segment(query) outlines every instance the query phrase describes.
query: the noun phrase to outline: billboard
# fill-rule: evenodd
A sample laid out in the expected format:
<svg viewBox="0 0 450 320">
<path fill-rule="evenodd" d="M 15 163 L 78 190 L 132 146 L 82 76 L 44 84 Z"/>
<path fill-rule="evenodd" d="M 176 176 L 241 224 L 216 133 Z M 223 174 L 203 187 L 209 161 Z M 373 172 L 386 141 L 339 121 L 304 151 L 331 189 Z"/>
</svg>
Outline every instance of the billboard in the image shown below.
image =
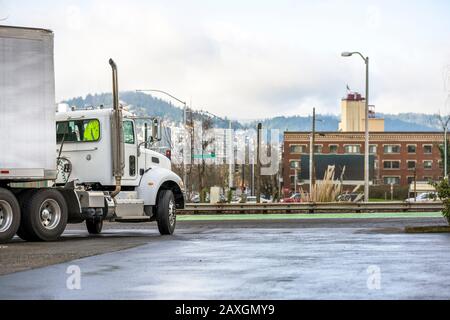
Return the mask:
<svg viewBox="0 0 450 320">
<path fill-rule="evenodd" d="M 341 175 L 345 167 L 344 178 L 345 181 L 364 181 L 364 155 L 349 155 L 328 154 L 324 155 L 315 155 L 315 164 L 316 180 L 322 180 L 329 166 L 335 166 L 335 178 L 338 179 Z M 305 180 L 309 180 L 310 178 L 309 168 L 310 156 L 308 155 L 302 155 L 300 158 L 300 179 Z M 369 158 L 369 179 L 373 181 L 375 170 L 375 156 L 371 155 Z"/>
</svg>

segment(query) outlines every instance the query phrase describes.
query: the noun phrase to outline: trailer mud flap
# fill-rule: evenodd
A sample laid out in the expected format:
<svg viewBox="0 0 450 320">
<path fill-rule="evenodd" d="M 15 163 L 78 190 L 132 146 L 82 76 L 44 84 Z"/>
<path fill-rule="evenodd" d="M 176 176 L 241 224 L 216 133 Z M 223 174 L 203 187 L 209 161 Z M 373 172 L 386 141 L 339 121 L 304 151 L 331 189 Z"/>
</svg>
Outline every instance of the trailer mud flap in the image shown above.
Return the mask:
<svg viewBox="0 0 450 320">
<path fill-rule="evenodd" d="M 81 204 L 80 203 L 76 193 L 75 190 L 71 189 L 59 189 L 60 193 L 62 194 L 66 201 L 68 208 L 68 223 L 80 223 L 84 221 L 82 214 Z"/>
</svg>

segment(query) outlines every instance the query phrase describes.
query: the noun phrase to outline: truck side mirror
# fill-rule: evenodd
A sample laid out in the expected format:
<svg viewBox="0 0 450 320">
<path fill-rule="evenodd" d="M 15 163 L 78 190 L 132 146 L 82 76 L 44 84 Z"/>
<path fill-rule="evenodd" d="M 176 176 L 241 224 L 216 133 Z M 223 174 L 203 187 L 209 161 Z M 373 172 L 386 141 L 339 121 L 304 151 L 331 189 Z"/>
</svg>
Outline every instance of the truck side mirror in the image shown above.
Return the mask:
<svg viewBox="0 0 450 320">
<path fill-rule="evenodd" d="M 147 149 L 155 143 L 161 141 L 162 139 L 161 127 L 160 122 L 158 119 L 153 119 L 151 123 L 150 124 L 150 129 L 148 123 L 144 123 L 144 141 L 139 144 L 137 149 L 138 157 L 141 154 L 140 149 L 143 145 Z"/>
</svg>

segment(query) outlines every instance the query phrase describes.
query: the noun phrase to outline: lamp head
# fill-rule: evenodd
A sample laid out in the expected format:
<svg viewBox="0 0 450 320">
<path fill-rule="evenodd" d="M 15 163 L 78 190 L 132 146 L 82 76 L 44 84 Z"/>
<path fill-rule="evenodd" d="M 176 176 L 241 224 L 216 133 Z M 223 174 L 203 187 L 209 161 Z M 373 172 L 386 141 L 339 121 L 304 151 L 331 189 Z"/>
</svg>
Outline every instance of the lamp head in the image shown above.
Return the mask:
<svg viewBox="0 0 450 320">
<path fill-rule="evenodd" d="M 349 57 L 353 55 L 353 53 L 349 52 L 344 52 L 340 55 L 343 57 Z"/>
</svg>

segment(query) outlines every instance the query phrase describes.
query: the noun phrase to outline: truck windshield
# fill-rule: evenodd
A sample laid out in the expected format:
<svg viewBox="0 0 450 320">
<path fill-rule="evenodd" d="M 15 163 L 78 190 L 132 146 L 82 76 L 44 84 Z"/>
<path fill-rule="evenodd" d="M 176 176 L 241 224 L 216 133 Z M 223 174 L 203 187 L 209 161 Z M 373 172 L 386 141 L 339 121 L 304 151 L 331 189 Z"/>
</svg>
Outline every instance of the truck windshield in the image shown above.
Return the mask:
<svg viewBox="0 0 450 320">
<path fill-rule="evenodd" d="M 89 120 L 75 120 L 71 121 L 57 122 L 56 126 L 57 138 L 57 142 L 60 143 L 64 140 L 66 142 L 94 142 L 100 140 L 100 124 L 99 120 L 95 119 Z"/>
</svg>

